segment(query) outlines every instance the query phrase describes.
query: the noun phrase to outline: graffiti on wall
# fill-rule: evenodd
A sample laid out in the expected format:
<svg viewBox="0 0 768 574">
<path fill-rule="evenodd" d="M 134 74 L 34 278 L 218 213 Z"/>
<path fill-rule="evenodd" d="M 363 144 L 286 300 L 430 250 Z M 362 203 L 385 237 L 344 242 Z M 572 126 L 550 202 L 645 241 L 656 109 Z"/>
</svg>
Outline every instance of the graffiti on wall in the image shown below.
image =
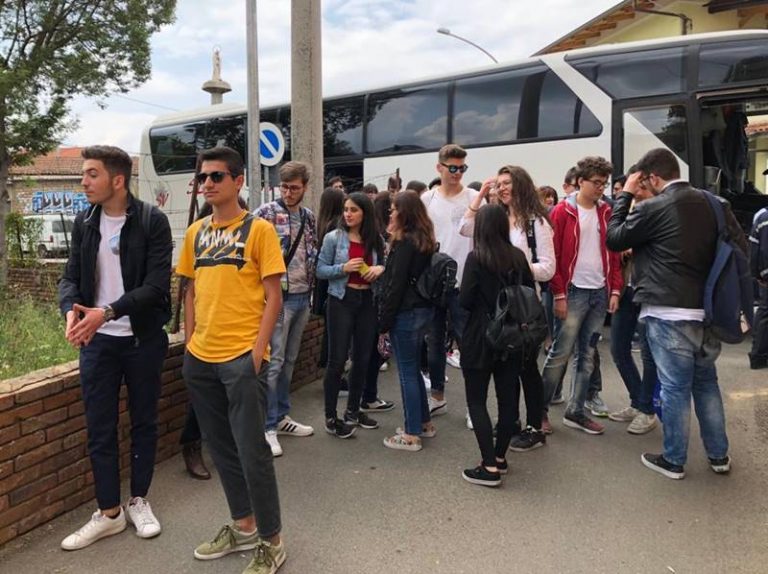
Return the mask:
<svg viewBox="0 0 768 574">
<path fill-rule="evenodd" d="M 65 191 L 36 191 L 32 196 L 32 212 L 38 214 L 60 213 L 69 214 L 76 214 L 88 207 L 88 202 L 85 194 L 81 192 Z"/>
</svg>

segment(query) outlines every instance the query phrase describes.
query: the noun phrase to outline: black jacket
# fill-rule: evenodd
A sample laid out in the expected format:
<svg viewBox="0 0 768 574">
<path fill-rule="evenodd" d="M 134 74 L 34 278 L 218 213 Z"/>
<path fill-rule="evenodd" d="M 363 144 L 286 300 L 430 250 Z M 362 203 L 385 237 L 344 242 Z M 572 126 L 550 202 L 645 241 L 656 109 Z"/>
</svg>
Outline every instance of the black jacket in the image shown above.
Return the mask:
<svg viewBox="0 0 768 574">
<path fill-rule="evenodd" d="M 486 345 L 485 334 L 491 316 L 495 313 L 496 303 L 499 291 L 505 286 L 500 275 L 491 271 L 480 264 L 474 252 L 470 252 L 465 263 L 459 295 L 459 304 L 470 312 L 462 334 L 461 347 L 461 364 L 463 368 L 482 369 L 491 368 L 495 360 L 495 353 Z M 514 247 L 513 265 L 506 273 L 515 272 L 522 273 L 522 284 L 535 289 L 532 273 L 524 252 Z"/>
<path fill-rule="evenodd" d="M 429 263 L 431 258 L 431 253 L 423 253 L 418 251 L 416 245 L 409 239 L 405 239 L 393 242 L 386 264 L 385 271 L 381 278 L 382 284 L 379 311 L 379 331 L 383 333 L 388 332 L 393 326 L 396 315 L 402 311 L 409 310 L 419 307 L 427 307 L 431 304 L 416 292 L 414 283 Z"/>
<path fill-rule="evenodd" d="M 633 196 L 625 192 L 617 198 L 607 233 L 607 246 L 614 251 L 633 249 L 633 269 L 634 303 L 694 309 L 702 309 L 705 283 L 714 258 L 717 238 L 717 223 L 711 207 L 701 191 L 694 188 L 687 182 L 674 182 L 657 196 L 638 203 L 633 211 L 629 212 Z M 727 203 L 721 199 L 724 206 L 728 231 L 746 253 L 746 243 L 743 234 Z"/>
<path fill-rule="evenodd" d="M 120 261 L 125 294 L 110 304 L 117 318 L 128 314 L 134 334 L 138 339 L 159 330 L 170 318 L 170 283 L 173 246 L 169 222 L 165 214 L 129 194 L 125 222 L 120 235 Z M 95 306 L 97 255 L 101 238 L 99 227 L 102 208 L 95 204 L 77 215 L 73 228 L 70 256 L 59 284 L 59 298 L 61 313 L 66 314 L 76 302 L 89 308 Z M 150 209 L 148 237 L 142 222 L 142 215 L 145 209 Z"/>
</svg>

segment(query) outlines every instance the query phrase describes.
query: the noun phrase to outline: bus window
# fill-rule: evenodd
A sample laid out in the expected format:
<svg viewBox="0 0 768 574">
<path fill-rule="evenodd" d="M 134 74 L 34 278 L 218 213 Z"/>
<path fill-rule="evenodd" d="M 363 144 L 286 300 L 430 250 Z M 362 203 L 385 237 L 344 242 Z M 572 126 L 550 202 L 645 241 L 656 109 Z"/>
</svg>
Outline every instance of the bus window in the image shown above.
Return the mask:
<svg viewBox="0 0 768 574">
<path fill-rule="evenodd" d="M 603 130 L 599 121 L 568 86 L 553 71 L 546 71 L 544 75 L 537 107 L 538 124 L 536 134 L 531 137 L 546 138 L 566 138 L 581 135 L 597 135 Z"/>
<path fill-rule="evenodd" d="M 615 99 L 623 99 L 681 93 L 686 89 L 684 63 L 684 52 L 682 46 L 645 51 L 566 58 L 576 69 Z"/>
<path fill-rule="evenodd" d="M 702 44 L 699 61 L 699 86 L 707 87 L 740 82 L 758 81 L 765 83 L 768 76 L 768 42 L 751 41 L 708 44 Z"/>
<path fill-rule="evenodd" d="M 367 112 L 368 129 L 367 134 L 366 150 L 371 153 L 414 150 L 436 150 L 447 142 L 447 133 L 448 91 L 446 82 L 440 84 L 416 88 L 407 88 L 372 94 L 369 98 Z"/>
<path fill-rule="evenodd" d="M 658 147 L 661 142 L 679 157 L 685 165 L 683 177 L 687 177 L 688 152 L 687 127 L 687 118 L 685 106 L 681 105 L 665 105 L 665 106 L 636 109 L 625 109 L 623 115 L 624 149 L 624 164 L 622 172 L 626 173 L 631 165 L 637 161 L 648 151 Z"/>
<path fill-rule="evenodd" d="M 327 158 L 362 154 L 362 145 L 363 107 L 364 98 L 361 96 L 353 98 L 323 102 L 323 130 L 324 156 Z"/>
<path fill-rule="evenodd" d="M 205 134 L 204 149 L 221 146 L 227 146 L 236 150 L 243 158 L 247 158 L 246 147 L 247 149 L 246 116 L 244 115 L 234 117 L 218 118 L 211 121 Z"/>
<path fill-rule="evenodd" d="M 167 174 L 181 172 L 193 172 L 195 168 L 197 151 L 203 149 L 205 128 L 209 125 L 207 121 L 174 126 L 153 128 L 149 137 L 153 163 L 157 174 Z"/>
<path fill-rule="evenodd" d="M 457 81 L 455 87 L 453 118 L 453 140 L 461 145 L 507 142 L 517 139 L 518 119 L 523 86 L 529 71 L 524 69 L 465 79 Z"/>
</svg>

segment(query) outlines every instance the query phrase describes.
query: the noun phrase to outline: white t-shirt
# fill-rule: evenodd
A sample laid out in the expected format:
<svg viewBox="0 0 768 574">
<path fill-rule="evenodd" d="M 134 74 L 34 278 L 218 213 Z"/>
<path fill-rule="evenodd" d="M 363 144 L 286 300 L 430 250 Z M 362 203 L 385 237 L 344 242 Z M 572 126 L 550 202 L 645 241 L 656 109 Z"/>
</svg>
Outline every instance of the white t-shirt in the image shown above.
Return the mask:
<svg viewBox="0 0 768 574">
<path fill-rule="evenodd" d="M 668 321 L 692 321 L 703 322 L 705 318 L 705 313 L 704 309 L 681 308 L 668 306 L 642 304 L 639 318 L 652 317 Z"/>
<path fill-rule="evenodd" d="M 597 289 L 605 286 L 605 279 L 601 251 L 601 241 L 597 208 L 586 209 L 577 204 L 580 231 L 578 252 L 571 282 L 574 286 L 585 289 Z"/>
<path fill-rule="evenodd" d="M 96 264 L 96 288 L 95 307 L 101 307 L 111 304 L 125 294 L 122 276 L 119 251 L 121 231 L 127 216 L 111 217 L 102 212 L 99 227 L 101 237 Z M 128 315 L 106 323 L 96 332 L 106 335 L 115 336 L 132 336 L 133 334 Z"/>
<path fill-rule="evenodd" d="M 457 263 L 457 285 L 461 284 L 465 261 L 472 248 L 472 242 L 471 238 L 463 236 L 459 233 L 460 223 L 470 204 L 478 192 L 468 188 L 463 188 L 460 193 L 454 196 L 446 197 L 437 187 L 422 194 L 421 198 L 427 209 L 428 214 L 433 223 L 437 242 L 440 244 L 440 251 L 452 257 Z"/>
</svg>

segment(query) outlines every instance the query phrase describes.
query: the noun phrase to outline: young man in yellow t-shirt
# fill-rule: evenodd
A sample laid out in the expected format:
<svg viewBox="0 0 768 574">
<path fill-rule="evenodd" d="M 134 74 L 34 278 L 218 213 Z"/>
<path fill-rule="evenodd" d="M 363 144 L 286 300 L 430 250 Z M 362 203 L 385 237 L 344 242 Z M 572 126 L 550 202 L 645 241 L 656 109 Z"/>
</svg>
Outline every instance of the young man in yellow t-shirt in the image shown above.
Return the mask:
<svg viewBox="0 0 768 574">
<path fill-rule="evenodd" d="M 254 549 L 254 557 L 243 574 L 273 574 L 285 560 L 285 550 L 280 536 L 281 524 L 278 492 L 271 451 L 264 434 L 267 377 L 269 357 L 268 344 L 282 305 L 280 279 L 285 270 L 281 248 L 273 225 L 255 218 L 238 204 L 238 193 L 243 184 L 243 160 L 236 151 L 223 146 L 200 152 L 201 168 L 197 178 L 206 202 L 212 206 L 213 214 L 188 227 L 176 272 L 190 280 L 185 299 L 185 328 L 187 351 L 184 358 L 183 375 L 202 430 L 206 437 L 226 495 L 233 524 L 224 526 L 213 539 L 198 546 L 193 554 L 199 560 L 212 560 L 233 552 Z"/>
</svg>

